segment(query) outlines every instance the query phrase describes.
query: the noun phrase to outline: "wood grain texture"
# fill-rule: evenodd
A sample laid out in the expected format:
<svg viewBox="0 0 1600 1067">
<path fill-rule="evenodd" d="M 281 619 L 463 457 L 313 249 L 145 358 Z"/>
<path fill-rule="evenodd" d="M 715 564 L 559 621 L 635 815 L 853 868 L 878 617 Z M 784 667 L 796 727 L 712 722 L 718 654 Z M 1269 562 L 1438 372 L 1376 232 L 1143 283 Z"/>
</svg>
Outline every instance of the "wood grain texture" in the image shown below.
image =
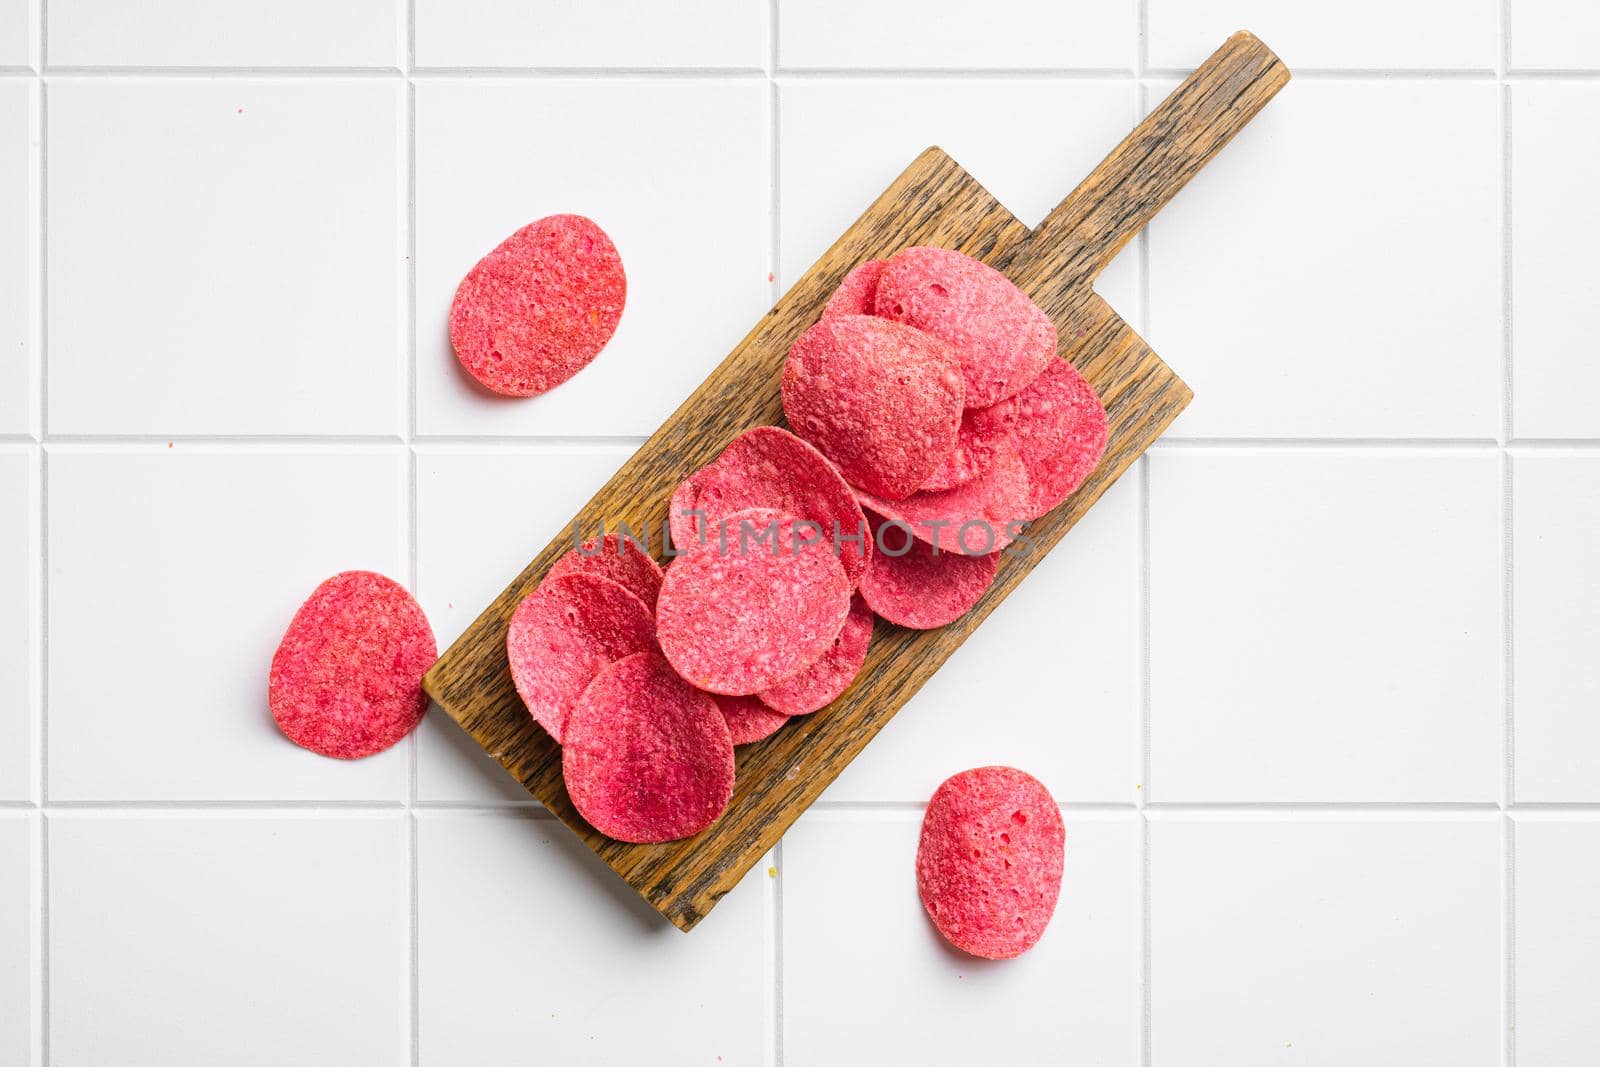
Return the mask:
<svg viewBox="0 0 1600 1067">
<path fill-rule="evenodd" d="M 1005 553 L 994 586 L 968 615 L 936 631 L 910 631 L 878 622 L 866 663 L 850 689 L 825 710 L 793 721 L 768 740 L 738 749 L 736 787 L 728 809 L 715 825 L 693 838 L 659 845 L 628 845 L 599 835 L 574 810 L 562 784 L 559 747 L 532 720 L 513 689 L 505 652 L 506 627 L 515 607 L 573 541 L 569 530 L 544 548 L 426 674 L 425 689 L 476 741 L 668 919 L 685 931 L 693 927 L 762 855 L 1189 402 L 1190 390 L 1091 288 L 1108 260 L 1284 85 L 1289 72 L 1253 35 L 1236 34 L 1143 122 L 1032 234 L 939 148 L 924 151 L 786 294 L 692 395 L 596 494 L 575 519 L 587 531 L 624 522 L 658 531 L 680 478 L 712 460 L 733 436 L 751 427 L 782 422 L 779 382 L 785 356 L 849 268 L 914 244 L 955 248 L 1005 270 L 1052 318 L 1061 333 L 1061 351 L 1093 384 L 1110 415 L 1109 447 L 1101 464 L 1070 500 L 1028 527 L 1029 544 Z"/>
</svg>

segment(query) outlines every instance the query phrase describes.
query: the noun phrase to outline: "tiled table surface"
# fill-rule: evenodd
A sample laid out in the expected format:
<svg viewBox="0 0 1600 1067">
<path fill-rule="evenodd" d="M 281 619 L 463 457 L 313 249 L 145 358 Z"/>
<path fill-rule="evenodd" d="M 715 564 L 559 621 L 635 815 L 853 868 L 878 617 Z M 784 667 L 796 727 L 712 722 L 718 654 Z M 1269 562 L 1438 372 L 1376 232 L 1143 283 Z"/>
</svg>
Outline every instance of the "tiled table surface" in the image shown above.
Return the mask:
<svg viewBox="0 0 1600 1067">
<path fill-rule="evenodd" d="M 574 1064 L 1592 1064 L 1600 1054 L 1600 355 L 1593 332 L 1600 230 L 1600 8 L 1586 0 L 1096 0 L 675 2 L 0 0 L 0 1064 Z M 662 924 L 435 714 L 412 742 L 358 765 L 316 759 L 280 739 L 263 708 L 267 659 L 298 600 L 336 569 L 374 567 L 413 585 L 445 644 L 918 148 L 939 142 L 1027 221 L 1036 221 L 1182 72 L 1239 25 L 1257 30 L 1298 78 L 1112 268 L 1102 289 L 1196 388 L 1193 408 L 703 925 L 687 937 Z M 614 235 L 630 270 L 630 305 L 612 347 L 573 383 L 532 402 L 487 401 L 457 374 L 443 332 L 453 284 L 480 253 L 523 222 L 559 210 L 592 214 Z M 1065 804 L 1070 840 L 1064 899 L 1044 943 L 1015 963 L 987 965 L 947 951 L 920 914 L 910 868 L 922 802 L 947 773 L 995 760 L 1032 768 Z"/>
</svg>

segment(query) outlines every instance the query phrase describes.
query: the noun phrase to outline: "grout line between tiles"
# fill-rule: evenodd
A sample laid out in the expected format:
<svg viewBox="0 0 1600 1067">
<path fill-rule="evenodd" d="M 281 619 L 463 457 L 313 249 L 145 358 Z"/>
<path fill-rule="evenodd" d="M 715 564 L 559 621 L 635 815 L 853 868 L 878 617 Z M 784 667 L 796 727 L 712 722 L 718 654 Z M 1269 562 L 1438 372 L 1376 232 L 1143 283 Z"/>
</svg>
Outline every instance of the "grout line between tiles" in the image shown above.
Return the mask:
<svg viewBox="0 0 1600 1067">
<path fill-rule="evenodd" d="M 1147 454 L 1139 459 L 1139 505 L 1137 523 L 1139 570 L 1137 579 L 1139 704 L 1137 750 L 1138 765 L 1135 799 L 1139 831 L 1137 900 L 1139 923 L 1137 935 L 1139 1016 L 1138 1046 L 1140 1063 L 1145 1067 L 1152 1063 L 1151 934 L 1152 927 L 1150 829 L 1148 811 L 1151 806 L 1152 726 L 1152 605 L 1151 494 L 1150 459 Z"/>
<path fill-rule="evenodd" d="M 412 807 L 413 814 L 417 816 L 452 815 L 495 816 L 512 816 L 523 818 L 554 820 L 555 816 L 540 804 L 534 801 L 507 801 L 495 803 L 485 803 L 462 801 L 430 801 L 420 800 Z"/>
<path fill-rule="evenodd" d="M 1547 450 L 1585 452 L 1600 448 L 1600 438 L 1531 438 L 1513 439 L 1508 442 L 1507 447 L 1513 450 L 1525 450 L 1530 451 Z"/>
<path fill-rule="evenodd" d="M 1160 81 L 1179 80 L 1192 71 L 1174 67 L 1151 67 L 1141 72 L 1122 68 L 982 67 L 832 67 L 768 69 L 748 67 L 465 67 L 431 66 L 406 69 L 382 66 L 260 66 L 50 65 L 39 71 L 25 65 L 0 66 L 0 77 L 71 78 L 89 80 L 137 79 L 164 80 L 208 80 L 222 78 L 285 80 L 406 79 L 414 81 L 493 79 L 516 80 L 702 80 L 924 80 L 957 79 L 1081 81 L 1126 81 L 1141 77 Z M 1405 68 L 1401 69 L 1295 68 L 1296 79 L 1354 83 L 1371 82 L 1588 82 L 1600 80 L 1600 69 L 1509 70 L 1502 74 L 1494 70 Z"/>
<path fill-rule="evenodd" d="M 42 438 L 45 445 L 79 445 L 105 447 L 128 446 L 161 446 L 165 445 L 208 446 L 264 445 L 271 446 L 338 446 L 351 445 L 364 446 L 405 444 L 405 434 L 383 434 L 275 435 L 267 434 L 208 435 L 160 434 L 47 434 Z"/>
<path fill-rule="evenodd" d="M 1370 68 L 1302 67 L 1297 65 L 1292 68 L 1292 78 L 1357 82 L 1366 81 L 1493 81 L 1499 76 L 1493 67 L 1479 68 Z M 1191 69 L 1172 67 L 1158 67 L 1146 72 L 1147 76 L 1163 78 L 1183 78 L 1192 73 Z"/>
<path fill-rule="evenodd" d="M 60 800 L 41 805 L 26 801 L 0 802 L 0 810 L 42 811 L 46 814 L 187 813 L 209 812 L 244 814 L 260 813 L 401 814 L 407 811 L 432 814 L 501 814 L 553 818 L 540 803 L 510 800 L 491 802 L 420 800 L 410 806 L 403 800 L 171 800 L 111 799 L 107 800 Z M 1148 802 L 1063 800 L 1059 804 L 1068 814 L 1181 817 L 1250 815 L 1297 816 L 1347 816 L 1380 820 L 1386 817 L 1423 818 L 1430 816 L 1490 816 L 1502 812 L 1497 802 L 1395 801 L 1162 801 Z M 816 801 L 808 810 L 832 814 L 921 814 L 927 806 L 924 800 L 895 801 Z M 1600 801 L 1520 802 L 1504 810 L 1513 817 L 1565 814 L 1600 819 Z"/>
<path fill-rule="evenodd" d="M 1151 989 L 1152 931 L 1150 825 L 1146 812 L 1150 791 L 1152 720 L 1151 593 L 1151 456 L 1147 453 L 1138 459 L 1138 509 L 1137 513 L 1138 567 L 1136 586 L 1138 620 L 1137 661 L 1139 708 L 1137 717 L 1135 802 L 1138 840 L 1135 894 L 1138 922 L 1135 936 L 1137 1016 L 1136 1050 L 1140 1067 L 1151 1067 L 1153 1060 L 1153 1022 Z M 1149 109 L 1149 0 L 1135 0 L 1135 123 L 1142 119 Z M 1148 338 L 1151 329 L 1150 226 L 1143 227 L 1137 237 L 1139 332 Z"/>
<path fill-rule="evenodd" d="M 872 79 L 929 80 L 976 78 L 987 80 L 1119 81 L 1127 81 L 1135 78 L 1135 72 L 1126 68 L 1076 68 L 1028 67 L 997 68 L 991 67 L 920 67 L 914 68 L 828 67 L 788 68 L 778 67 L 776 77 L 795 80 Z"/>
<path fill-rule="evenodd" d="M 216 812 L 236 814 L 318 812 L 380 814 L 398 814 L 406 809 L 405 801 L 341 800 L 181 800 L 112 799 L 108 800 L 59 800 L 42 805 L 45 812 L 100 814 L 129 812 L 134 813 L 155 813 L 166 812 L 189 813 Z"/>
<path fill-rule="evenodd" d="M 149 65 L 47 65 L 41 73 L 44 78 L 114 79 L 118 78 L 171 80 L 180 79 L 213 79 L 221 77 L 274 80 L 340 80 L 354 78 L 395 78 L 403 76 L 403 71 L 396 67 L 330 66 L 171 66 Z"/>
<path fill-rule="evenodd" d="M 1503 983 L 1503 1033 L 1504 1037 L 1503 1060 L 1506 1067 L 1514 1067 L 1516 1060 L 1516 933 L 1515 820 L 1504 814 L 1501 820 L 1501 835 L 1504 860 L 1503 900 L 1504 906 L 1503 943 L 1504 962 Z"/>
<path fill-rule="evenodd" d="M 1505 1067 L 1515 1066 L 1515 911 L 1514 830 L 1509 812 L 1514 802 L 1514 661 L 1515 629 L 1514 604 L 1513 463 L 1507 445 L 1514 439 L 1513 254 L 1513 175 L 1511 90 L 1505 79 L 1510 67 L 1511 0 L 1501 0 L 1496 4 L 1498 21 L 1497 84 L 1497 109 L 1500 128 L 1500 220 L 1501 346 L 1500 357 L 1501 389 L 1500 405 L 1501 541 L 1502 589 L 1501 616 L 1503 704 L 1501 738 L 1502 778 L 1499 800 L 1502 874 L 1502 1061 Z"/>
<path fill-rule="evenodd" d="M 40 805 L 37 889 L 38 927 L 38 1036 L 36 1044 L 42 1065 L 51 1063 L 50 918 L 50 870 L 49 819 L 43 812 L 49 801 L 49 697 L 50 693 L 49 536 L 49 455 L 41 443 L 38 462 L 38 603 L 37 668 L 38 673 L 37 768 L 37 797 Z M 35 268 L 37 272 L 37 353 L 36 357 L 37 427 L 41 441 L 48 436 L 49 253 L 48 212 L 49 117 L 48 88 L 41 75 L 37 78 L 38 168 L 36 174 L 38 188 L 35 203 L 38 247 Z M 38 0 L 38 65 L 42 71 L 48 56 L 48 0 Z"/>
<path fill-rule="evenodd" d="M 36 1017 L 39 1030 L 34 1046 L 39 1050 L 41 1066 L 50 1064 L 50 993 L 49 878 L 50 856 L 49 840 L 50 820 L 42 811 L 38 818 L 38 844 L 37 859 L 39 874 L 36 889 L 38 895 L 37 960 L 37 979 L 38 1013 Z"/>
<path fill-rule="evenodd" d="M 414 596 L 418 594 L 420 573 L 418 456 L 415 446 L 418 419 L 416 254 L 417 250 L 417 124 L 416 85 L 412 78 L 415 67 L 415 0 L 399 0 L 404 10 L 405 140 L 405 196 L 404 315 L 404 392 L 406 408 L 403 421 L 408 476 L 407 493 L 408 516 L 407 535 L 409 588 Z M 408 737 L 408 782 L 405 823 L 409 883 L 408 906 L 408 940 L 407 1035 L 411 1067 L 421 1067 L 420 978 L 420 868 L 418 823 L 416 813 L 419 784 L 421 730 L 416 728 Z"/>
</svg>

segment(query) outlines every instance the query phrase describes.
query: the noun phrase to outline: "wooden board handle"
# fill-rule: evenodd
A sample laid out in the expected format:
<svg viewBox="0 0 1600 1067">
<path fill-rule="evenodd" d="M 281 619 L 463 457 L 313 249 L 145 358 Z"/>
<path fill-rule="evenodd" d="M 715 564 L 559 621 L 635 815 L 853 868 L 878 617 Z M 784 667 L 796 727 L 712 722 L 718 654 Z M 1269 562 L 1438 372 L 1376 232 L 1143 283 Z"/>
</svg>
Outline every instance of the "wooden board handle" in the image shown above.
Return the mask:
<svg viewBox="0 0 1600 1067">
<path fill-rule="evenodd" d="M 1008 273 L 1025 291 L 1051 273 L 1069 286 L 1093 280 L 1126 244 L 1289 81 L 1289 70 L 1265 44 L 1246 30 L 1234 34 L 1157 107 L 1043 221 Z"/>
</svg>

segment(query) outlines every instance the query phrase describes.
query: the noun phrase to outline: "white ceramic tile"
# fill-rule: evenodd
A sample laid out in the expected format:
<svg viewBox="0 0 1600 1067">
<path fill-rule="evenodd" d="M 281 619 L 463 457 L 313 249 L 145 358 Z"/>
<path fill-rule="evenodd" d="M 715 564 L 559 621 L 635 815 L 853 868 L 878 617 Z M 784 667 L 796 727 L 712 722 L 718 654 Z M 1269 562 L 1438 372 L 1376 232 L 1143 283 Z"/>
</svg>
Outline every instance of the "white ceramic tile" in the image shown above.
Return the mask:
<svg viewBox="0 0 1600 1067">
<path fill-rule="evenodd" d="M 1137 503 L 1136 472 L 1114 487 L 955 654 L 825 793 L 826 800 L 926 801 L 946 777 L 967 767 L 998 763 L 1020 766 L 1042 780 L 1058 801 L 1132 801 L 1136 795 L 1135 741 L 1140 696 Z"/>
<path fill-rule="evenodd" d="M 1570 818 L 1518 817 L 1514 824 L 1516 1005 L 1515 1040 L 1517 1063 L 1572 1064 L 1600 1062 L 1600 1017 L 1594 1010 L 1594 990 L 1600 987 L 1600 916 L 1594 904 L 1600 897 L 1600 825 L 1591 814 Z"/>
<path fill-rule="evenodd" d="M 1283 3 L 1272 0 L 1148 0 L 1148 61 L 1151 68 L 1191 70 L 1198 65 L 1233 32 L 1247 28 L 1270 46 L 1289 67 L 1374 69 L 1397 68 L 1494 69 L 1497 56 L 1498 0 L 1344 0 L 1340 2 Z"/>
<path fill-rule="evenodd" d="M 37 817 L 34 813 L 0 811 L 0 1064 L 21 1066 L 38 1063 L 37 930 Z"/>
<path fill-rule="evenodd" d="M 1511 63 L 1514 68 L 1539 70 L 1594 69 L 1600 66 L 1600 7 L 1590 3 L 1567 0 L 1509 0 L 1509 36 L 1511 51 Z"/>
<path fill-rule="evenodd" d="M 914 863 L 921 822 L 920 812 L 857 813 L 814 810 L 803 817 L 784 839 L 782 864 L 784 1063 L 800 1067 L 853 1063 L 969 1064 L 974 1063 L 1137 1063 L 1137 827 L 1132 817 L 1066 813 L 1067 851 L 1061 898 L 1049 928 L 1034 949 L 1012 961 L 985 961 L 948 946 L 927 918 L 917 894 Z"/>
<path fill-rule="evenodd" d="M 418 450 L 418 597 L 434 627 L 442 652 L 549 540 L 561 533 L 580 508 L 633 451 L 625 446 L 520 450 L 436 446 Z M 422 729 L 418 765 L 418 796 L 420 800 L 489 803 L 501 800 L 529 801 L 528 793 L 436 707 Z"/>
<path fill-rule="evenodd" d="M 406 746 L 354 763 L 318 756 L 291 743 L 278 732 L 267 707 L 267 678 L 272 655 L 296 609 L 320 581 L 344 569 L 370 569 L 405 580 L 406 461 L 401 449 L 342 453 L 285 447 L 263 454 L 242 448 L 198 449 L 181 446 L 107 452 L 52 446 L 48 458 L 49 526 L 49 787 L 52 800 L 403 799 L 407 780 Z"/>
<path fill-rule="evenodd" d="M 37 295 L 34 280 L 37 252 L 36 229 L 34 222 L 37 181 L 37 87 L 33 81 L 19 78 L 0 80 L 0 179 L 0 433 L 24 434 L 35 431 L 34 358 Z"/>
<path fill-rule="evenodd" d="M 1600 455 L 1521 454 L 1513 459 L 1514 738 L 1515 798 L 1520 801 L 1600 801 L 1600 668 L 1600 602 L 1594 594 L 1600 587 Z"/>
<path fill-rule="evenodd" d="M 940 145 L 1024 223 L 1035 226 L 1128 133 L 1136 119 L 1134 87 L 1130 83 L 1021 79 L 781 79 L 780 83 L 781 284 L 790 286 L 927 146 Z M 1104 275 L 1098 288 L 1132 322 L 1139 307 L 1136 255 L 1122 255 Z"/>
<path fill-rule="evenodd" d="M 49 8 L 49 62 L 51 67 L 92 65 L 206 67 L 267 67 L 274 66 L 397 67 L 399 63 L 403 6 L 391 0 L 343 0 L 339 4 L 311 0 L 216 3 L 205 0 L 146 0 L 134 5 L 111 0 L 46 0 Z"/>
<path fill-rule="evenodd" d="M 1197 398 L 1174 427 L 1181 436 L 1358 437 L 1493 437 L 1499 430 L 1501 319 L 1498 113 L 1495 86 L 1486 82 L 1300 81 L 1291 83 L 1157 218 L 1151 226 L 1149 339 L 1194 389 Z M 1153 101 L 1168 91 L 1168 82 L 1151 91 Z"/>
<path fill-rule="evenodd" d="M 978 7 L 960 0 L 885 0 L 868 4 L 839 0 L 779 0 L 779 58 L 783 68 L 1068 68 L 1129 69 L 1134 61 L 1137 29 L 1134 9 L 1128 4 L 1073 0 L 993 0 Z"/>
<path fill-rule="evenodd" d="M 1489 452 L 1291 451 L 1260 453 L 1162 451 L 1151 460 L 1151 799 L 1166 801 L 1494 801 L 1501 788 L 1502 671 L 1499 457 Z"/>
<path fill-rule="evenodd" d="M 274 1065 L 292 1063 L 393 1064 L 407 1059 L 408 897 L 405 818 L 400 814 L 372 815 L 208 813 L 179 815 L 51 814 L 49 824 L 50 1049 L 53 1062 L 152 1065 L 217 1063 Z"/>
<path fill-rule="evenodd" d="M 418 817 L 420 1004 L 421 1062 L 429 1065 L 525 1063 L 532 1049 L 540 1062 L 577 1065 L 651 1063 L 762 1064 L 771 1045 L 771 928 L 764 862 L 687 936 L 672 927 L 564 827 L 552 819 L 507 815 L 460 815 L 434 812 Z"/>
<path fill-rule="evenodd" d="M 602 5 L 569 3 L 564 0 L 416 0 L 416 61 L 423 66 L 541 67 L 546 68 L 706 67 L 760 69 L 767 59 L 766 4 L 739 0 L 618 0 Z"/>
<path fill-rule="evenodd" d="M 0 447 L 0 542 L 0 800 L 21 801 L 35 798 L 36 655 L 38 563 L 37 449 L 29 447 Z"/>
<path fill-rule="evenodd" d="M 403 425 L 402 85 L 388 80 L 121 80 L 56 78 L 49 87 L 49 426 L 54 433 L 397 433 Z"/>
<path fill-rule="evenodd" d="M 647 435 L 689 394 L 769 306 L 768 88 L 756 80 L 588 80 L 422 82 L 417 86 L 418 344 L 419 429 L 425 433 Z M 571 380 L 535 399 L 512 399 L 490 395 L 464 374 L 450 348 L 446 325 L 451 301 L 462 276 L 500 241 L 528 222 L 557 212 L 589 215 L 607 231 L 618 247 L 629 281 L 628 301 L 618 331 L 596 360 Z"/>
<path fill-rule="evenodd" d="M 34 20 L 35 0 L 0 0 L 0 66 L 24 67 L 32 65 L 34 38 L 32 24 Z"/>
<path fill-rule="evenodd" d="M 1574 129 L 1593 129 L 1600 120 L 1600 84 L 1523 83 L 1511 87 L 1512 172 L 1513 376 L 1514 434 L 1519 437 L 1600 437 L 1600 416 L 1589 400 L 1600 388 L 1600 361 L 1596 361 L 1592 324 L 1585 310 L 1600 300 L 1600 268 L 1586 251 L 1600 240 L 1600 213 L 1572 208 L 1586 201 L 1600 180 L 1600 156 L 1589 139 L 1573 136 Z"/>
<path fill-rule="evenodd" d="M 1151 1053 L 1154 1065 L 1362 1064 L 1377 1067 L 1419 1064 L 1498 1065 L 1502 1048 L 1500 820 L 1493 813 L 1460 820 L 1319 819 L 1307 816 L 1222 821 L 1155 819 L 1150 826 Z"/>
</svg>

